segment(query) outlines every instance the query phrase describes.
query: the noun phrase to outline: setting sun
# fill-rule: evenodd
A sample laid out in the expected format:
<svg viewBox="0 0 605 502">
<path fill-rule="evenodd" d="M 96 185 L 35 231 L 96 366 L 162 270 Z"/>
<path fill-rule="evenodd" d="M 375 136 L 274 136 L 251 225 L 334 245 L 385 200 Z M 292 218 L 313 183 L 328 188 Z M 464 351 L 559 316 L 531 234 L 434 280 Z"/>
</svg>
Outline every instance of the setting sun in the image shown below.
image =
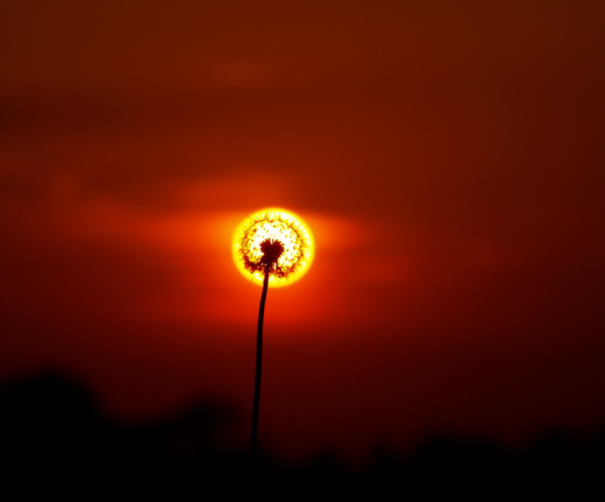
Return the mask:
<svg viewBox="0 0 605 502">
<path fill-rule="evenodd" d="M 269 273 L 269 286 L 278 287 L 289 285 L 301 278 L 307 271 L 312 263 L 314 252 L 314 241 L 308 225 L 299 217 L 288 211 L 277 208 L 267 208 L 253 214 L 240 224 L 234 234 L 232 248 L 234 260 L 239 271 L 247 278 L 256 284 L 262 285 L 267 256 L 272 252 L 277 253 L 275 261 Z"/>
</svg>

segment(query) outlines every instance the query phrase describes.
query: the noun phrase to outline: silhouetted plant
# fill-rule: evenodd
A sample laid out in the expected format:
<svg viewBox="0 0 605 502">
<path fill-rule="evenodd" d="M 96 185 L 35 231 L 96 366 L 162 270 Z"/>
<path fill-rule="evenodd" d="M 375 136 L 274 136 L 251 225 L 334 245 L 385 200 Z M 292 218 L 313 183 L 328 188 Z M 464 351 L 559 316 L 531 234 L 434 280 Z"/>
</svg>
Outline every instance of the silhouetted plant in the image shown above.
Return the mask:
<svg viewBox="0 0 605 502">
<path fill-rule="evenodd" d="M 267 239 L 261 243 L 261 248 L 263 252 L 263 257 L 260 263 L 264 270 L 263 288 L 261 296 L 257 329 L 256 365 L 252 423 L 251 442 L 251 449 L 253 457 L 256 457 L 258 441 L 257 441 L 261 378 L 262 368 L 262 347 L 263 335 L 264 313 L 270 273 L 277 269 L 277 262 L 279 258 L 283 253 L 284 247 L 280 241 Z"/>
<path fill-rule="evenodd" d="M 313 243 L 310 232 L 300 220 L 285 211 L 274 209 L 268 209 L 255 214 L 243 223 L 236 233 L 234 247 L 236 258 L 250 275 L 252 279 L 258 281 L 262 276 L 262 291 L 259 312 L 257 330 L 256 363 L 251 436 L 251 456 L 256 459 L 258 447 L 258 424 L 262 368 L 262 355 L 264 312 L 269 284 L 272 280 L 278 283 L 301 276 L 310 264 L 312 259 Z"/>
</svg>

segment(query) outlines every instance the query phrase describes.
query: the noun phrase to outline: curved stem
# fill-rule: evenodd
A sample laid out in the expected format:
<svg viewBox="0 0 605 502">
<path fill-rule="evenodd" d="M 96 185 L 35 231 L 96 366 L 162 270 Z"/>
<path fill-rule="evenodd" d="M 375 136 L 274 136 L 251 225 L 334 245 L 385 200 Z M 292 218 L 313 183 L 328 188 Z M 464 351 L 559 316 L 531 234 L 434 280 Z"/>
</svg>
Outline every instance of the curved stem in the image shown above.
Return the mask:
<svg viewBox="0 0 605 502">
<path fill-rule="evenodd" d="M 264 312 L 268 288 L 269 272 L 269 267 L 266 267 L 264 276 L 263 287 L 260 304 L 257 331 L 256 364 L 253 408 L 251 438 L 251 450 L 252 458 L 256 460 L 257 454 L 257 442 L 258 422 L 260 398 L 262 363 L 262 346 L 263 334 Z"/>
</svg>

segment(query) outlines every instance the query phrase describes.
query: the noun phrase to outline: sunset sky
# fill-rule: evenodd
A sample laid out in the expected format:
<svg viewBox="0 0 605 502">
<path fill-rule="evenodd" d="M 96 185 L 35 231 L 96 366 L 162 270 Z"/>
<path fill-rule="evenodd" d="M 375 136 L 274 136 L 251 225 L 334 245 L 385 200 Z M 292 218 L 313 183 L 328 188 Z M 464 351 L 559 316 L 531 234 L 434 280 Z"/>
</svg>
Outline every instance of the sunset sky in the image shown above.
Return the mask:
<svg viewBox="0 0 605 502">
<path fill-rule="evenodd" d="M 294 285 L 268 291 L 259 442 L 292 459 L 326 450 L 350 457 L 366 453 L 380 443 L 402 449 L 438 432 L 493 439 L 514 446 L 556 429 L 587 435 L 605 425 L 605 145 L 604 3 L 597 0 L 494 0 L 490 1 L 308 0 L 304 2 L 224 0 L 2 1 L 0 7 L 0 383 L 47 370 L 61 371 L 85 384 L 110 416 L 135 421 L 168 415 L 199 399 L 216 399 L 236 406 L 242 420 L 234 435 L 246 444 L 252 400 L 256 319 L 261 289 L 245 280 L 233 264 L 230 239 L 244 217 L 268 205 L 290 209 L 305 219 L 316 237 L 316 258 L 310 271 Z"/>
</svg>

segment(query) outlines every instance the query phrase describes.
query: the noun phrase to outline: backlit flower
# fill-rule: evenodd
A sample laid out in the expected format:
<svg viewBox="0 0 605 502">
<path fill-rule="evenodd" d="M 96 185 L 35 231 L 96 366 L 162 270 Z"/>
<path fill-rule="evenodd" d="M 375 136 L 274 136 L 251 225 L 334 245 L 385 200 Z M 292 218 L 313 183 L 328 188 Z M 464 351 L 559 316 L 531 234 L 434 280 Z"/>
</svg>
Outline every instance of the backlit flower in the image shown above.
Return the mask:
<svg viewBox="0 0 605 502">
<path fill-rule="evenodd" d="M 265 272 L 269 272 L 269 285 L 274 286 L 281 286 L 289 284 L 297 280 L 305 273 L 312 261 L 314 248 L 313 238 L 310 231 L 304 222 L 298 216 L 281 209 L 271 208 L 257 212 L 246 219 L 238 228 L 234 236 L 233 251 L 235 262 L 242 273 L 258 284 L 262 284 Z"/>
</svg>

